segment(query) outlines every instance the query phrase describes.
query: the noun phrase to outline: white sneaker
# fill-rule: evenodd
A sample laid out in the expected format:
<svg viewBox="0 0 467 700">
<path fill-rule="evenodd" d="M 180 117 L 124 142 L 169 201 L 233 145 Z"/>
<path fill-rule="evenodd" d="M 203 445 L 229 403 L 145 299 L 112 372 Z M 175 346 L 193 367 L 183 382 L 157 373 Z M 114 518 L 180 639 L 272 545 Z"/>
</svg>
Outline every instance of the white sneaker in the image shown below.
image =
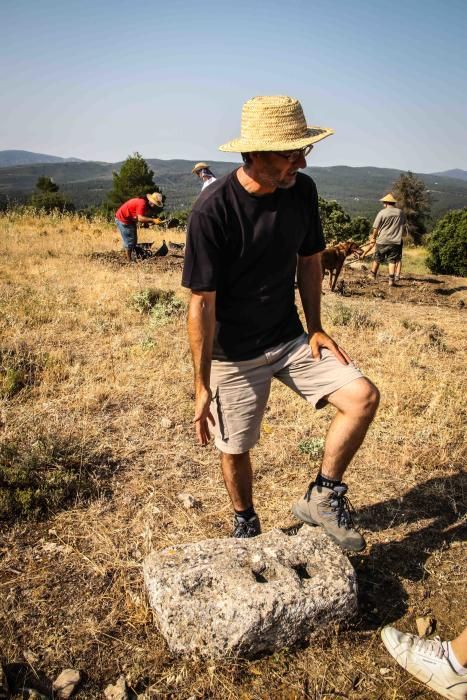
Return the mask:
<svg viewBox="0 0 467 700">
<path fill-rule="evenodd" d="M 421 638 L 415 635 L 402 633 L 390 626 L 386 626 L 381 632 L 382 641 L 390 654 L 402 667 L 430 688 L 449 700 L 467 700 L 467 677 L 456 673 L 449 661 L 439 637 L 431 640 Z"/>
</svg>

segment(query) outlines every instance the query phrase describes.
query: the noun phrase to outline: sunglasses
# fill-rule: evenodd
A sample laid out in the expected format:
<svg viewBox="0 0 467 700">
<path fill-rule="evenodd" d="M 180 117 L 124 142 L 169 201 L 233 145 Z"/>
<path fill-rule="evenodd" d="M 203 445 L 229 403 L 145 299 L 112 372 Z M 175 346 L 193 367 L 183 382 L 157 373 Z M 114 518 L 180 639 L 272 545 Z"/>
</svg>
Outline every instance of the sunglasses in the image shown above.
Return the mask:
<svg viewBox="0 0 467 700">
<path fill-rule="evenodd" d="M 281 157 L 288 160 L 290 162 L 297 162 L 302 156 L 306 158 L 306 156 L 310 153 L 313 148 L 313 145 L 310 145 L 302 149 L 298 149 L 289 151 L 274 151 L 273 154 Z"/>
</svg>

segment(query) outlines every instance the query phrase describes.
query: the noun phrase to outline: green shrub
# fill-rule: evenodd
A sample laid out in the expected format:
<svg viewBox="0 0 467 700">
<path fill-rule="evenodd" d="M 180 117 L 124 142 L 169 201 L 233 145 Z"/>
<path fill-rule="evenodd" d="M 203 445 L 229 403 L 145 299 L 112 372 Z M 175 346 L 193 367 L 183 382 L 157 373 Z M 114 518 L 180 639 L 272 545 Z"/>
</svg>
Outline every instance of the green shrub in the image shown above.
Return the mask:
<svg viewBox="0 0 467 700">
<path fill-rule="evenodd" d="M 352 326 L 357 329 L 364 328 L 375 328 L 377 324 L 372 317 L 365 312 L 358 308 L 353 309 L 344 305 L 343 303 L 337 303 L 330 311 L 329 313 L 331 320 L 334 325 Z"/>
<path fill-rule="evenodd" d="M 191 209 L 185 209 L 181 210 L 171 211 L 168 215 L 169 218 L 178 219 L 180 227 L 186 227 L 187 225 L 188 219 L 191 213 Z"/>
<path fill-rule="evenodd" d="M 151 288 L 147 288 L 134 294 L 131 300 L 131 305 L 140 313 L 144 313 L 150 315 L 151 325 L 162 325 L 168 322 L 172 316 L 179 314 L 186 309 L 183 301 L 176 297 L 175 292 Z"/>
<path fill-rule="evenodd" d="M 130 301 L 132 307 L 136 309 L 139 313 L 144 314 L 142 313 L 148 314 L 157 303 L 161 296 L 161 295 L 166 293 L 158 289 L 154 288 L 146 288 L 141 290 L 133 295 Z"/>
<path fill-rule="evenodd" d="M 440 219 L 430 235 L 429 239 L 427 264 L 430 270 L 435 273 L 467 276 L 467 208 L 460 210 L 453 210 Z"/>
<path fill-rule="evenodd" d="M 350 324 L 352 317 L 352 312 L 350 308 L 341 303 L 337 303 L 329 312 L 331 320 L 334 325 L 341 325 L 345 326 Z"/>
<path fill-rule="evenodd" d="M 323 456 L 324 450 L 325 439 L 321 437 L 319 438 L 315 438 L 305 439 L 300 442 L 298 446 L 299 449 L 302 453 L 307 454 L 313 459 L 318 460 Z"/>
<path fill-rule="evenodd" d="M 401 320 L 401 322 L 402 326 L 406 329 L 413 332 L 421 330 L 423 326 L 417 322 L 410 319 L 405 318 Z"/>
<path fill-rule="evenodd" d="M 172 293 L 172 296 L 165 299 L 160 299 L 156 305 L 151 310 L 150 315 L 151 325 L 163 325 L 169 322 L 172 318 L 172 317 L 181 314 L 185 309 L 185 304 Z"/>
<path fill-rule="evenodd" d="M 448 348 L 444 341 L 445 337 L 445 333 L 443 329 L 434 324 L 426 328 L 427 336 L 427 344 L 430 348 L 443 351 L 448 351 Z"/>
<path fill-rule="evenodd" d="M 8 348 L 0 346 L 0 397 L 9 399 L 16 395 L 24 388 L 35 384 L 38 378 L 39 373 L 43 368 L 45 359 L 37 356 L 33 353 L 25 346 L 20 346 L 17 348 Z"/>
<path fill-rule="evenodd" d="M 32 439 L 24 438 L 19 443 L 7 442 L 0 444 L 0 521 L 11 521 L 21 519 L 36 519 L 50 514 L 78 499 L 83 500 L 103 491 L 103 479 L 109 476 L 113 469 L 114 465 L 107 452 L 90 443 L 84 443 L 72 437 L 56 435 L 40 435 Z"/>
</svg>

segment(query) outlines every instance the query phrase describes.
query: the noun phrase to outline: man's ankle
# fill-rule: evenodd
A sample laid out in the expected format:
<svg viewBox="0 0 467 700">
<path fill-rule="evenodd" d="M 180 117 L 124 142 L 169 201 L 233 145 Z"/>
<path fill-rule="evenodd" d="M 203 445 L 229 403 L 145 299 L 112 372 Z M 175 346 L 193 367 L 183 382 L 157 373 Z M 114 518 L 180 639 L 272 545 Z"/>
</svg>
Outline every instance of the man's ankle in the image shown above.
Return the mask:
<svg viewBox="0 0 467 700">
<path fill-rule="evenodd" d="M 256 512 L 253 505 L 252 505 L 247 508 L 248 509 L 242 510 L 240 510 L 234 509 L 235 515 L 239 518 L 243 520 L 248 521 L 256 515 Z"/>
<path fill-rule="evenodd" d="M 318 486 L 327 488 L 332 489 L 336 486 L 338 486 L 343 482 L 339 479 L 329 477 L 325 474 L 320 471 L 317 476 L 315 480 L 315 485 Z"/>
</svg>

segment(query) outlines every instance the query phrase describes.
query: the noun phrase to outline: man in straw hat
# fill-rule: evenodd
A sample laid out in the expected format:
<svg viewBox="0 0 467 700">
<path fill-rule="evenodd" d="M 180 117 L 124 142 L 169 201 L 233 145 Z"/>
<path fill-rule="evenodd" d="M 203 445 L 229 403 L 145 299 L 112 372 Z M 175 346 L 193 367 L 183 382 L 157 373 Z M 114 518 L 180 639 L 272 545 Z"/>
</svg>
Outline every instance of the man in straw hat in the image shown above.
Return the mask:
<svg viewBox="0 0 467 700">
<path fill-rule="evenodd" d="M 219 147 L 222 151 L 242 153 L 243 166 L 212 184 L 195 203 L 189 223 L 182 285 L 192 290 L 188 318 L 188 329 L 195 374 L 195 424 L 199 443 L 206 445 L 213 429 L 216 445 L 222 453 L 221 462 L 225 484 L 234 508 L 234 537 L 251 537 L 260 533 L 260 523 L 253 504 L 250 450 L 257 442 L 273 376 L 318 408 L 331 404 L 338 410 L 327 435 L 322 466 L 316 478 L 293 507 L 294 514 L 304 522 L 322 525 L 330 536 L 344 548 L 360 552 L 366 543 L 353 525 L 342 475 L 362 442 L 377 409 L 379 394 L 375 386 L 361 374 L 345 351 L 323 331 L 320 318 L 321 276 L 320 253 L 325 247 L 319 215 L 317 190 L 312 178 L 297 171 L 306 167 L 306 157 L 315 143 L 333 133 L 332 129 L 307 126 L 299 101 L 285 96 L 263 96 L 250 99 L 243 107 L 241 137 Z M 295 304 L 294 284 L 295 272 L 309 335 L 305 335 Z"/>
<path fill-rule="evenodd" d="M 204 162 L 198 162 L 192 170 L 193 175 L 194 174 L 198 176 L 202 183 L 201 191 L 203 191 L 207 186 L 216 181 L 216 179 L 211 170 L 208 164 Z"/>
<path fill-rule="evenodd" d="M 137 244 L 137 223 L 147 223 L 158 224 L 162 221 L 159 218 L 150 216 L 152 208 L 161 210 L 163 206 L 163 198 L 162 194 L 158 192 L 154 192 L 131 199 L 122 204 L 115 214 L 115 221 L 122 239 L 123 245 L 128 261 L 132 261 L 132 254 Z"/>
<path fill-rule="evenodd" d="M 377 215 L 373 224 L 371 238 L 376 241 L 376 249 L 370 275 L 375 280 L 381 263 L 388 262 L 389 274 L 388 280 L 389 286 L 394 286 L 400 277 L 403 244 L 402 237 L 406 227 L 406 217 L 402 210 L 396 206 L 397 202 L 392 193 L 389 193 L 379 200 L 383 203 L 383 208 Z"/>
</svg>

